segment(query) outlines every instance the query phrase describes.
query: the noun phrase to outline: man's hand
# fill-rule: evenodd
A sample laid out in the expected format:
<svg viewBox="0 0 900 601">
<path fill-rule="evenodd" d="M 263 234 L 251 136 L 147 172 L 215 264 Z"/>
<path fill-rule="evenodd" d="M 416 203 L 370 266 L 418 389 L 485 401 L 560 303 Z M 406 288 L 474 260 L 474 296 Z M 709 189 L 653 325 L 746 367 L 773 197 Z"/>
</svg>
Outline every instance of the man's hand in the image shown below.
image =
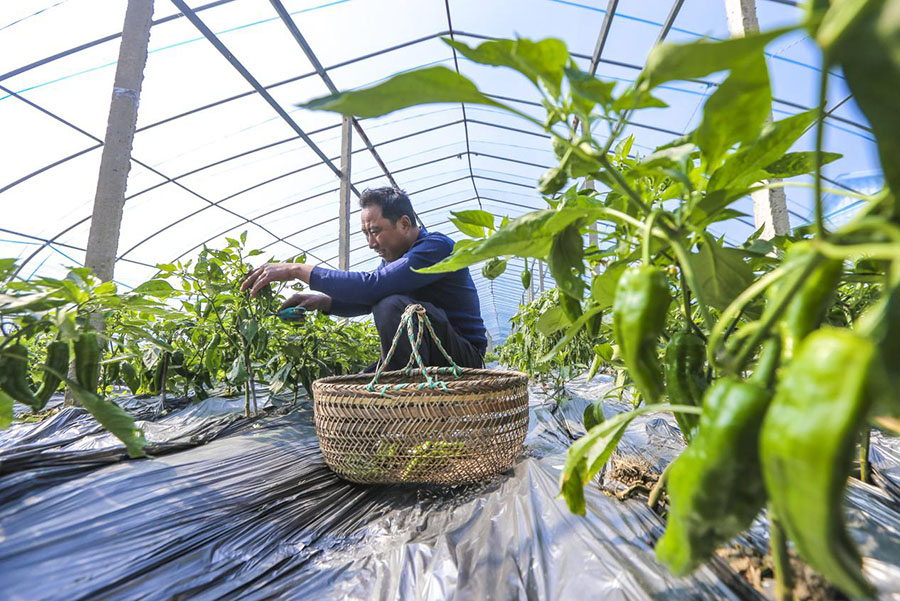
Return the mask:
<svg viewBox="0 0 900 601">
<path fill-rule="evenodd" d="M 322 294 L 298 293 L 290 297 L 281 305 L 280 310 L 292 307 L 303 307 L 309 310 L 318 310 L 326 313 L 331 309 L 332 303 L 332 297 Z"/>
<path fill-rule="evenodd" d="M 252 287 L 250 295 L 254 298 L 259 290 L 272 282 L 279 281 L 287 281 L 295 279 L 299 279 L 308 284 L 309 279 L 309 275 L 312 270 L 312 266 L 300 263 L 268 263 L 252 271 L 244 281 L 241 286 L 241 292 Z"/>
</svg>

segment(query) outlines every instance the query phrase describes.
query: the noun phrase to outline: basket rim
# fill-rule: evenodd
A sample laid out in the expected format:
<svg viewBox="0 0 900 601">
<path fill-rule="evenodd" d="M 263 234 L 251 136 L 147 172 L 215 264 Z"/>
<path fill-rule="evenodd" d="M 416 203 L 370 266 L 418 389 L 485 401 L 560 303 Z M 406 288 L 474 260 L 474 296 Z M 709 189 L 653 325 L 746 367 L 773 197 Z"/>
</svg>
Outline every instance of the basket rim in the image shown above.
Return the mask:
<svg viewBox="0 0 900 601">
<path fill-rule="evenodd" d="M 444 374 L 439 371 L 447 368 L 427 367 L 426 372 L 430 375 L 436 374 L 447 377 L 441 380 L 451 387 L 455 383 L 480 379 L 491 380 L 499 380 L 506 379 L 515 381 L 520 380 L 527 383 L 529 377 L 525 373 L 512 370 L 500 370 L 480 368 L 460 368 L 461 375 L 476 376 L 465 380 L 459 380 L 451 375 Z M 358 373 L 335 376 L 330 376 L 317 379 L 313 382 L 313 387 L 325 385 L 336 385 L 347 386 L 360 385 L 364 386 L 370 383 L 375 374 L 369 373 Z M 408 372 L 400 370 L 382 372 L 380 377 L 389 380 L 393 377 L 408 376 Z M 421 376 L 421 370 L 416 370 L 415 374 Z"/>
</svg>

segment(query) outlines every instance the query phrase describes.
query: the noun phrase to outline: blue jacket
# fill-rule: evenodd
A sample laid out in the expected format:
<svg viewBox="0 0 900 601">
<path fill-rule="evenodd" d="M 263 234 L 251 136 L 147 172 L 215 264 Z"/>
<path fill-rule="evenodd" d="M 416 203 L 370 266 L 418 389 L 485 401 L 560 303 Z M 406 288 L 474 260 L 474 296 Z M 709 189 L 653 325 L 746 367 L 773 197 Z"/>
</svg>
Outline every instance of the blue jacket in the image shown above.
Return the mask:
<svg viewBox="0 0 900 601">
<path fill-rule="evenodd" d="M 309 285 L 311 289 L 326 294 L 332 298 L 331 314 L 349 317 L 370 313 L 373 305 L 383 298 L 395 294 L 409 295 L 415 299 L 431 303 L 445 311 L 450 323 L 459 334 L 468 340 L 484 355 L 487 345 L 486 330 L 481 316 L 479 299 L 468 267 L 454 272 L 434 274 L 417 273 L 411 270 L 434 265 L 451 254 L 455 242 L 444 234 L 427 232 L 423 227 L 412 247 L 400 258 L 390 263 L 384 262 L 373 272 L 360 272 L 333 270 L 316 266 L 311 272 Z"/>
</svg>

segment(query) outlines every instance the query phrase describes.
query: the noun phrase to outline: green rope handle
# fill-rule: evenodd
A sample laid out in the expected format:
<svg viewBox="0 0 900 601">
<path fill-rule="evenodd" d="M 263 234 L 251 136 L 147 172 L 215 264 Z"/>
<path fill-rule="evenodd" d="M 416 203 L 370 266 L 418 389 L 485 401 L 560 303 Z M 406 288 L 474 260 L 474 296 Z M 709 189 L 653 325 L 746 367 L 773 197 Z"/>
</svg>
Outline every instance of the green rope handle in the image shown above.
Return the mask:
<svg viewBox="0 0 900 601">
<path fill-rule="evenodd" d="M 405 328 L 411 347 L 410 357 L 405 367 L 398 371 L 410 375 L 420 370 L 426 381 L 416 386 L 417 390 L 423 390 L 426 386 L 431 389 L 440 388 L 448 392 L 446 384 L 430 376 L 419 353 L 424 333 L 426 329 L 440 351 L 449 363 L 449 367 L 440 367 L 431 369 L 438 373 L 451 374 L 457 378 L 461 374 L 461 370 L 443 346 L 439 338 L 436 334 L 424 308 L 418 304 L 411 304 L 405 309 L 389 349 L 383 360 L 379 361 L 373 380 L 365 387 L 369 391 L 374 392 L 385 367 L 393 356 L 401 336 Z M 396 390 L 401 390 L 413 384 L 402 383 L 392 386 Z M 386 392 L 392 385 L 380 385 L 380 395 L 385 396 Z M 416 320 L 419 324 L 418 331 L 413 327 Z"/>
</svg>

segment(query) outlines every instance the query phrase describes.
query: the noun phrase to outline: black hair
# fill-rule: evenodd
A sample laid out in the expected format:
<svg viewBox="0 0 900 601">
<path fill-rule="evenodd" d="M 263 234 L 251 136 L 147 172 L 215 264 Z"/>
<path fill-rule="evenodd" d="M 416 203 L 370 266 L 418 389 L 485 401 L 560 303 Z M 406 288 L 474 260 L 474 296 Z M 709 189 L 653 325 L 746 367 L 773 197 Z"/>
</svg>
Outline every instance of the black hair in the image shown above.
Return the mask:
<svg viewBox="0 0 900 601">
<path fill-rule="evenodd" d="M 381 208 L 382 216 L 395 225 L 399 219 L 406 215 L 414 227 L 417 225 L 416 216 L 408 195 L 402 190 L 392 187 L 382 187 L 378 188 L 365 189 L 362 193 L 359 200 L 360 207 L 363 208 L 375 205 Z"/>
</svg>

